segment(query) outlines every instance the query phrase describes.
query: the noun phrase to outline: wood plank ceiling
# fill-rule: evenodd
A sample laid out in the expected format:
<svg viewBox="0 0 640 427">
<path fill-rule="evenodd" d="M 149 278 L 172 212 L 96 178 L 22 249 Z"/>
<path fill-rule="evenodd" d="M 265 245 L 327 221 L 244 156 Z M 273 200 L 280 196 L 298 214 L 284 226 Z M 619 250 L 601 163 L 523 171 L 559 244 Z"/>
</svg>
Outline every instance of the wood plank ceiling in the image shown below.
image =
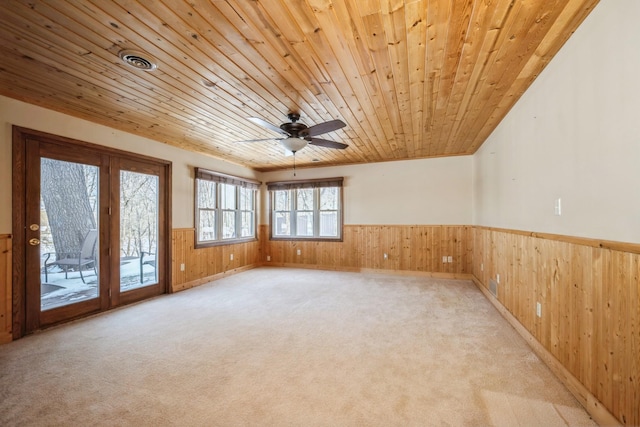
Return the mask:
<svg viewBox="0 0 640 427">
<path fill-rule="evenodd" d="M 349 144 L 345 150 L 308 146 L 295 155 L 298 165 L 332 165 L 473 154 L 599 0 L 159 0 L 149 1 L 117 0 L 5 0 L 0 7 L 0 93 L 4 95 L 200 153 L 218 157 L 262 171 L 289 168 L 292 162 L 277 141 L 238 143 L 244 140 L 279 136 L 245 119 L 257 116 L 277 125 L 286 121 L 288 111 L 299 112 L 307 125 L 341 118 L 348 126 L 321 137 Z M 117 54 L 126 48 L 141 51 L 158 60 L 156 71 L 140 71 L 122 63 Z"/>
</svg>

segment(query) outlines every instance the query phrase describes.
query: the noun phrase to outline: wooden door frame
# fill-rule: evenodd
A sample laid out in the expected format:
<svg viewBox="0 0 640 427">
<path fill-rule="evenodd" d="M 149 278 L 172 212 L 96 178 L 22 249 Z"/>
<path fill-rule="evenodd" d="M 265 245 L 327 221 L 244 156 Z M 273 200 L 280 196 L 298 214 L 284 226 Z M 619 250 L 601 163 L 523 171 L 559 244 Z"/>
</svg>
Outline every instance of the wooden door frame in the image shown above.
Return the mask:
<svg viewBox="0 0 640 427">
<path fill-rule="evenodd" d="M 120 291 L 120 280 L 113 280 L 111 284 L 111 301 L 116 305 L 121 305 L 137 301 L 167 292 L 167 288 L 163 289 L 160 293 L 155 286 L 142 287 L 128 291 L 123 294 Z M 116 170 L 142 173 L 157 176 L 161 182 L 165 181 L 167 177 L 157 170 L 162 166 L 155 162 L 151 163 L 120 156 L 118 159 L 114 158 L 111 163 Z M 111 235 L 110 242 L 119 239 L 121 222 L 120 206 L 120 194 L 113 192 L 110 196 L 112 200 L 110 204 L 113 210 L 112 217 L 114 226 L 110 230 Z M 119 174 L 114 173 L 110 178 L 112 184 L 111 188 L 120 189 L 121 182 Z M 169 256 L 165 251 L 168 242 L 163 245 L 158 244 L 157 252 L 161 259 L 165 259 Z M 110 270 L 115 271 L 120 262 L 119 258 L 113 257 L 110 261 Z M 158 224 L 164 223 L 166 212 L 161 210 L 158 213 Z M 161 192 L 158 196 L 158 201 L 161 206 L 165 203 L 165 194 Z M 166 276 L 169 272 L 160 270 L 165 275 L 164 282 L 166 283 L 170 280 L 170 276 Z M 165 239 L 170 241 L 170 235 L 166 235 Z"/>
<path fill-rule="evenodd" d="M 13 125 L 12 130 L 12 228 L 13 236 L 12 249 L 13 253 L 12 272 L 12 332 L 14 340 L 20 338 L 26 334 L 26 237 L 25 232 L 27 227 L 25 210 L 27 198 L 26 177 L 29 170 L 27 163 L 27 147 L 29 139 L 36 139 L 43 142 L 83 149 L 89 149 L 100 155 L 114 156 L 130 160 L 156 164 L 163 167 L 165 184 L 162 196 L 166 202 L 164 209 L 165 222 L 158 225 L 164 237 L 163 247 L 166 255 L 161 266 L 165 272 L 164 293 L 170 293 L 171 267 L 171 193 L 172 163 L 169 161 L 124 151 L 113 148 L 69 138 L 59 136 Z M 100 230 L 100 238 L 108 238 L 108 231 Z"/>
<path fill-rule="evenodd" d="M 24 192 L 25 202 L 25 225 L 40 223 L 40 200 L 35 196 L 41 193 L 40 158 L 44 157 L 60 161 L 92 165 L 98 168 L 99 172 L 100 196 L 98 216 L 99 220 L 98 224 L 99 242 L 107 235 L 111 225 L 109 221 L 102 221 L 101 217 L 106 213 L 104 208 L 109 206 L 108 190 L 109 156 L 102 154 L 98 154 L 84 146 L 74 146 L 73 150 L 69 150 L 69 144 L 59 144 L 37 138 L 29 138 L 30 142 L 25 145 L 26 164 L 29 177 L 25 177 L 26 188 Z M 40 252 L 40 247 L 30 248 L 25 241 L 24 249 L 25 275 L 25 331 L 31 331 L 40 329 L 45 325 L 53 325 L 61 315 L 68 319 L 80 317 L 79 311 L 84 314 L 93 313 L 107 309 L 110 305 L 108 290 L 98 287 L 97 297 L 73 304 L 66 305 L 42 312 L 40 303 L 41 289 L 28 286 L 30 282 L 29 275 L 35 271 L 29 268 L 28 261 L 32 255 L 28 254 L 30 249 Z M 99 278 L 98 283 L 110 283 L 110 270 L 98 265 Z M 25 240 L 35 236 L 40 237 L 40 230 L 32 232 L 25 229 Z M 108 259 L 108 251 L 99 251 L 99 264 L 103 264 L 102 259 Z"/>
</svg>

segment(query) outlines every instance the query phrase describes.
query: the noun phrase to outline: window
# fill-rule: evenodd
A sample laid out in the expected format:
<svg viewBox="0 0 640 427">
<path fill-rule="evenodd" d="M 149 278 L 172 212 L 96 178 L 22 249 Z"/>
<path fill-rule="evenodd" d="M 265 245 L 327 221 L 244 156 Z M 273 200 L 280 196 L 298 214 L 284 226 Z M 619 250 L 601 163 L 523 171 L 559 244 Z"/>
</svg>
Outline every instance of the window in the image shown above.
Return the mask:
<svg viewBox="0 0 640 427">
<path fill-rule="evenodd" d="M 202 246 L 251 240 L 256 239 L 256 216 L 255 211 L 258 182 L 216 173 L 200 168 L 196 168 L 195 202 L 196 244 Z"/>
<path fill-rule="evenodd" d="M 305 239 L 342 240 L 342 190 L 343 178 L 329 178 L 320 180 L 304 181 L 272 182 L 267 184 L 270 196 L 271 210 L 271 239 Z"/>
</svg>

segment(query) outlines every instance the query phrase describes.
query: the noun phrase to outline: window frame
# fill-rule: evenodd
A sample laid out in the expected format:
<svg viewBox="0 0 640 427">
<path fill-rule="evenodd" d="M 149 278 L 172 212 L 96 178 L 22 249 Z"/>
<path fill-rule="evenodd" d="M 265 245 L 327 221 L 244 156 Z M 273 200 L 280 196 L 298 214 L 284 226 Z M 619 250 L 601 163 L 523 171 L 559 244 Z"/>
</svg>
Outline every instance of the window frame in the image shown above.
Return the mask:
<svg viewBox="0 0 640 427">
<path fill-rule="evenodd" d="M 308 241 L 343 242 L 344 224 L 344 204 L 343 177 L 342 177 L 309 180 L 268 182 L 267 187 L 269 199 L 269 232 L 270 240 L 293 241 Z M 321 213 L 327 211 L 337 213 L 337 228 L 338 236 L 320 236 L 320 221 Z M 313 220 L 313 236 L 297 236 L 297 212 L 312 212 Z M 338 188 L 337 209 L 325 210 L 320 209 L 320 190 L 327 187 Z M 290 219 L 290 234 L 286 236 L 274 234 L 275 222 L 274 224 L 275 213 L 289 213 Z M 313 210 L 304 209 L 298 210 L 298 197 L 297 190 L 302 189 L 313 189 Z M 276 211 L 275 195 L 277 191 L 289 191 L 288 201 L 289 209 Z"/>
<path fill-rule="evenodd" d="M 224 174 L 197 167 L 195 168 L 194 191 L 194 236 L 195 248 L 199 248 L 233 244 L 254 241 L 258 241 L 257 228 L 257 207 L 258 203 L 257 196 L 261 182 Z M 215 240 L 200 240 L 200 211 L 214 212 Z M 200 181 L 207 181 L 215 185 L 215 208 L 199 206 L 199 195 Z M 234 186 L 235 195 L 235 206 L 232 210 L 227 207 L 223 208 L 222 198 L 223 196 L 222 185 Z M 234 212 L 234 238 L 224 238 L 224 213 Z M 242 237 L 243 227 L 243 214 L 250 212 L 254 218 L 251 223 L 252 235 Z M 252 191 L 251 200 L 252 209 L 242 209 L 241 202 L 241 189 L 248 189 Z"/>
</svg>

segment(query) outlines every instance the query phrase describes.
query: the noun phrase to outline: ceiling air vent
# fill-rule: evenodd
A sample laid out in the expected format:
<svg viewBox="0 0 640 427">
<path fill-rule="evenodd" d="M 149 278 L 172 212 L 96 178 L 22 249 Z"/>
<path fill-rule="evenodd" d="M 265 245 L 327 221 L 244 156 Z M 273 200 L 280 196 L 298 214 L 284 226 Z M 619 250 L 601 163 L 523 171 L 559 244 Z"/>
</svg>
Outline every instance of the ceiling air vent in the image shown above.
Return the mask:
<svg viewBox="0 0 640 427">
<path fill-rule="evenodd" d="M 132 50 L 124 50 L 120 51 L 118 55 L 123 62 L 129 66 L 139 70 L 147 71 L 151 71 L 157 68 L 156 60 L 149 55 L 144 53 Z"/>
</svg>

